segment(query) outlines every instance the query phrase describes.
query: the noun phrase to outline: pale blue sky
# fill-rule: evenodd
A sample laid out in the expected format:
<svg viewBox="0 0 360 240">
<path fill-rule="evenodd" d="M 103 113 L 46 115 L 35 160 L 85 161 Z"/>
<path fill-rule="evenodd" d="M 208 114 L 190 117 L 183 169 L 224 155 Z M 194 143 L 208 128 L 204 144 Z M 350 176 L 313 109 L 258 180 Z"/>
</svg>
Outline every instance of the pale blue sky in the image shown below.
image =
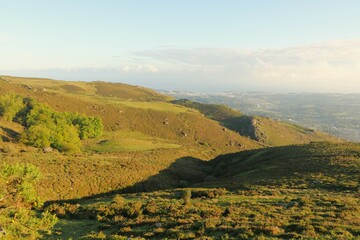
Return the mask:
<svg viewBox="0 0 360 240">
<path fill-rule="evenodd" d="M 127 1 L 115 0 L 66 0 L 58 1 L 20 0 L 0 1 L 0 74 L 25 75 L 63 79 L 119 81 L 159 88 L 190 90 L 261 90 L 266 89 L 282 91 L 360 91 L 360 0 L 264 0 L 260 1 L 222 0 L 183 0 L 179 1 L 163 0 L 131 0 Z"/>
</svg>

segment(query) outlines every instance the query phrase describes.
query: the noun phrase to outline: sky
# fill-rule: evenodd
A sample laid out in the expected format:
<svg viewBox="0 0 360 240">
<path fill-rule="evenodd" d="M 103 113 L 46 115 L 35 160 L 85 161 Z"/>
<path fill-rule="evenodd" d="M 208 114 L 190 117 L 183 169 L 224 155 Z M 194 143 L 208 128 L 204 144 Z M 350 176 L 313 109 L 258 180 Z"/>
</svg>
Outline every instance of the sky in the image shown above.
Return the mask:
<svg viewBox="0 0 360 240">
<path fill-rule="evenodd" d="M 60 0 L 55 1 L 25 0 L 0 0 L 0 75 L 43 77 L 66 80 L 123 82 L 157 89 L 207 92 L 230 91 L 319 92 L 360 92 L 360 0 L 183 0 L 179 1 L 159 0 Z"/>
</svg>

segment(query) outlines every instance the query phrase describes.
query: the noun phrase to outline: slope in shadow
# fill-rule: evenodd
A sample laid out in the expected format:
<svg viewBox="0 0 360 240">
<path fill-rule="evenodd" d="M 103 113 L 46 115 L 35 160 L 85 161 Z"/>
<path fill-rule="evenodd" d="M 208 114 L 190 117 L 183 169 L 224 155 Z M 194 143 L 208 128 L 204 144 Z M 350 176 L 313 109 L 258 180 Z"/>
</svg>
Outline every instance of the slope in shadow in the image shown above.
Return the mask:
<svg viewBox="0 0 360 240">
<path fill-rule="evenodd" d="M 359 181 L 360 171 L 360 144 L 347 143 L 337 144 L 333 144 L 324 142 L 301 145 L 296 145 L 281 147 L 275 147 L 256 150 L 245 151 L 231 154 L 221 155 L 210 161 L 205 161 L 191 157 L 184 157 L 180 158 L 158 174 L 150 177 L 129 187 L 87 197 L 63 201 L 54 201 L 57 202 L 69 202 L 112 195 L 120 193 L 135 193 L 189 187 L 214 188 L 225 188 L 233 191 L 250 187 L 260 186 L 293 188 L 304 189 L 325 189 L 329 191 L 358 191 L 360 185 Z"/>
<path fill-rule="evenodd" d="M 197 183 L 203 182 L 208 175 L 212 168 L 206 161 L 192 157 L 188 156 L 177 159 L 175 162 L 174 162 L 167 168 L 161 171 L 157 174 L 146 179 L 131 186 L 102 193 L 84 197 L 72 199 L 63 200 L 47 201 L 45 205 L 48 205 L 52 203 L 74 203 L 82 201 L 82 200 L 91 199 L 109 196 L 116 194 L 123 193 L 135 193 L 180 188 L 185 187 L 189 187 Z"/>
</svg>

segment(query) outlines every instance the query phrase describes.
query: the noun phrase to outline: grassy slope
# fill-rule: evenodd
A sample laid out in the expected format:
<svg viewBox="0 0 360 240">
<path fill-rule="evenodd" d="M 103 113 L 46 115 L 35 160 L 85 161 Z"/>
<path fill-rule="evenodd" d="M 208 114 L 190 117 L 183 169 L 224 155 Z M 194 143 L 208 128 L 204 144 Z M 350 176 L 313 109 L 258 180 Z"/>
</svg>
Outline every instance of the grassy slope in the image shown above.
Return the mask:
<svg viewBox="0 0 360 240">
<path fill-rule="evenodd" d="M 99 83 L 69 82 L 64 82 L 51 80 L 2 77 L 0 88 L 0 93 L 14 92 L 20 95 L 33 98 L 41 102 L 45 102 L 54 108 L 59 111 L 64 111 L 81 112 L 90 115 L 97 115 L 101 117 L 105 125 L 105 129 L 110 132 L 118 130 L 132 132 L 140 132 L 152 138 L 160 138 L 185 147 L 195 147 L 203 145 L 210 146 L 213 151 L 226 152 L 233 152 L 242 149 L 250 149 L 258 147 L 260 145 L 231 131 L 224 131 L 223 127 L 216 122 L 207 119 L 197 112 L 187 108 L 166 102 L 164 102 L 169 97 L 156 94 L 158 98 L 162 98 L 162 102 L 143 102 L 144 95 L 147 91 L 151 92 L 149 99 L 153 96 L 152 91 L 142 88 L 132 87 L 132 91 L 127 94 L 124 98 L 132 97 L 132 101 L 127 101 L 118 97 L 104 97 L 96 93 L 93 85 Z M 86 90 L 82 92 L 69 92 L 60 86 L 65 85 L 76 85 Z M 136 94 L 128 95 L 135 90 Z M 129 84 L 124 86 L 130 88 Z"/>
<path fill-rule="evenodd" d="M 22 127 L 13 123 L 0 122 L 2 137 L 6 137 L 14 143 L 2 143 L 0 147 L 5 153 L 1 154 L 0 158 L 9 162 L 31 162 L 39 167 L 44 176 L 43 180 L 39 183 L 39 190 L 42 197 L 48 200 L 82 197 L 127 187 L 149 177 L 157 174 L 177 160 L 189 156 L 204 159 L 209 159 L 219 154 L 262 147 L 258 143 L 229 130 L 225 129 L 215 121 L 209 120 L 196 111 L 166 102 L 168 97 L 156 94 L 157 98 L 154 102 L 152 91 L 132 86 L 132 91 L 127 91 L 126 99 L 131 95 L 132 101 L 125 100 L 118 97 L 104 97 L 105 93 L 103 87 L 101 95 L 97 94 L 95 85 L 100 83 L 67 82 L 39 79 L 1 77 L 0 82 L 0 94 L 12 92 L 47 103 L 58 111 L 64 111 L 81 112 L 90 115 L 98 115 L 102 118 L 105 125 L 105 134 L 99 138 L 83 141 L 84 153 L 79 155 L 64 155 L 56 152 L 45 154 L 38 150 L 18 144 L 15 136 L 7 136 L 21 133 Z M 178 186 L 179 182 L 175 180 L 171 180 L 163 187 Z M 141 100 L 151 93 L 146 102 Z M 163 101 L 159 102 L 160 97 Z"/>
<path fill-rule="evenodd" d="M 313 142 L 329 141 L 330 142 L 344 142 L 343 140 L 319 131 L 311 130 L 313 129 L 306 128 L 293 124 L 279 121 L 263 117 L 255 116 L 242 116 L 234 118 L 227 119 L 222 123 L 227 127 L 236 131 L 245 136 L 248 136 L 255 140 L 268 146 L 283 146 L 293 144 L 303 144 Z"/>
<path fill-rule="evenodd" d="M 192 196 L 189 204 L 184 204 L 182 197 L 184 190 L 178 189 L 145 193 L 122 194 L 124 202 L 115 199 L 115 195 L 82 200 L 66 205 L 49 207 L 63 219 L 58 226 L 62 228 L 54 239 L 59 236 L 63 239 L 73 236 L 97 239 L 101 236 L 114 237 L 136 237 L 150 239 L 168 238 L 173 239 L 218 239 L 226 234 L 229 239 L 357 239 L 360 235 L 360 204 L 359 200 L 360 156 L 360 145 L 348 143 L 344 144 L 314 143 L 313 144 L 279 147 L 248 151 L 220 156 L 214 160 L 201 163 L 195 159 L 187 160 L 188 171 L 190 175 L 197 176 L 198 183 L 189 188 Z M 168 176 L 176 176 L 184 180 L 187 176 L 181 167 L 184 162 L 175 163 L 166 171 L 162 171 L 157 178 L 166 180 Z M 218 189 L 225 186 L 229 191 Z M 146 181 L 156 181 L 156 177 Z M 75 230 L 75 225 L 80 227 Z"/>
<path fill-rule="evenodd" d="M 309 238 L 324 237 L 330 239 L 349 239 L 360 235 L 359 208 L 359 165 L 360 145 L 350 143 L 340 144 L 321 143 L 260 149 L 228 154 L 236 151 L 259 148 L 259 144 L 221 126 L 218 122 L 205 118 L 199 112 L 169 103 L 166 96 L 146 97 L 136 91 L 131 96 L 116 96 L 102 87 L 101 94 L 93 83 L 67 82 L 4 77 L 0 82 L 0 93 L 13 92 L 45 102 L 60 111 L 77 111 L 92 115 L 99 115 L 103 118 L 107 131 L 101 138 L 85 141 L 85 152 L 77 155 L 65 155 L 55 152 L 45 154 L 36 149 L 16 143 L 16 133 L 23 131 L 20 125 L 0 121 L 0 134 L 12 142 L 0 142 L 0 160 L 8 162 L 29 162 L 39 166 L 44 178 L 37 185 L 41 196 L 47 200 L 70 199 L 107 192 L 111 195 L 100 195 L 78 201 L 79 205 L 70 205 L 63 209 L 53 210 L 66 215 L 58 225 L 60 229 L 50 239 L 62 239 L 86 237 L 92 239 L 101 239 L 105 235 L 152 238 L 189 239 L 204 236 L 216 239 L 226 234 L 233 239 L 255 238 L 262 235 L 269 238 Z M 282 137 L 289 140 L 291 129 L 295 130 L 293 141 L 299 141 L 297 131 L 307 135 L 312 131 L 291 125 L 281 126 L 271 120 L 259 118 L 261 124 L 256 123 L 274 142 L 264 142 L 270 145 L 285 144 L 281 138 L 275 138 L 277 131 L 288 133 Z M 136 191 L 147 191 L 176 188 L 182 186 L 192 186 L 193 197 L 190 205 L 183 205 L 182 190 L 171 190 L 140 194 L 123 194 L 127 203 L 121 208 L 111 202 L 113 190 Z M 207 197 L 211 187 L 225 187 L 234 191 L 215 197 Z M 146 210 L 151 200 L 155 200 L 157 209 L 154 214 Z M 139 215 L 127 216 L 132 210 L 144 212 Z M 234 119 L 242 116 L 230 111 Z M 205 162 L 219 154 L 226 154 Z M 136 203 L 140 203 L 140 209 L 136 210 Z M 208 192 L 201 198 L 201 192 Z M 324 140 L 320 134 L 318 140 Z M 308 138 L 305 142 L 315 140 Z"/>
<path fill-rule="evenodd" d="M 303 188 L 319 188 L 335 190 L 345 190 L 358 191 L 360 188 L 359 182 L 360 172 L 360 145 L 353 143 L 345 143 L 333 144 L 324 142 L 304 145 L 296 145 L 261 149 L 242 152 L 220 156 L 208 163 L 214 167 L 211 174 L 214 178 L 210 181 L 201 185 L 211 186 L 216 185 L 229 188 L 236 189 L 243 187 L 248 184 L 253 185 L 253 184 L 274 186 L 279 186 Z"/>
<path fill-rule="evenodd" d="M 244 115 L 239 111 L 230 108 L 224 105 L 210 104 L 204 104 L 183 99 L 181 100 L 174 100 L 173 103 L 195 109 L 199 111 L 206 116 L 219 122 L 226 127 L 230 129 L 239 132 L 242 136 L 247 136 L 267 146 L 283 146 L 293 144 L 297 144 L 308 143 L 316 141 L 322 141 L 341 142 L 342 140 L 324 133 L 295 125 L 267 118 L 256 116 L 248 116 Z"/>
</svg>

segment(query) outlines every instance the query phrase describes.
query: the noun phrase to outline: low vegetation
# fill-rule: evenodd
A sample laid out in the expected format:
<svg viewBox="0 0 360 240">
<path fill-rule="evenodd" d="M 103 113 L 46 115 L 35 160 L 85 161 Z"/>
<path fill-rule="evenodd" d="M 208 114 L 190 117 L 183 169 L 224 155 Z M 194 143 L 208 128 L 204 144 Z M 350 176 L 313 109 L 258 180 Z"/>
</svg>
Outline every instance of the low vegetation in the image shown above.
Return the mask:
<svg viewBox="0 0 360 240">
<path fill-rule="evenodd" d="M 136 238 L 141 239 L 306 239 L 357 239 L 360 235 L 360 203 L 359 199 L 360 153 L 360 144 L 347 144 L 313 143 L 306 145 L 290 146 L 256 150 L 224 155 L 208 162 L 185 161 L 190 174 L 182 174 L 183 168 L 178 165 L 142 182 L 139 186 L 154 184 L 156 190 L 157 179 L 177 178 L 179 183 L 188 182 L 188 188 L 149 192 L 140 188 L 131 188 L 132 194 L 113 194 L 87 199 L 49 204 L 48 210 L 57 215 L 61 220 L 58 226 L 62 228 L 57 230 L 57 235 L 53 235 L 53 240 L 60 236 L 65 239 L 67 235 L 67 228 L 73 229 L 74 220 L 80 224 L 85 223 L 93 228 L 80 227 L 73 232 L 73 236 L 95 239 L 107 238 L 116 239 Z M 190 175 L 193 182 L 186 178 Z"/>
<path fill-rule="evenodd" d="M 270 188 L 263 187 L 259 188 L 229 192 L 219 190 L 223 194 L 215 195 L 211 194 L 218 189 L 193 189 L 162 191 L 147 193 L 116 195 L 112 198 L 104 198 L 72 203 L 57 203 L 50 205 L 47 209 L 61 218 L 59 224 L 62 228 L 56 230 L 58 235 L 53 235 L 52 239 L 72 237 L 91 239 L 125 239 L 129 238 L 138 239 L 304 239 L 355 239 L 360 236 L 359 201 L 355 195 L 348 193 L 344 194 L 322 191 L 321 192 L 307 189 L 301 190 L 282 188 Z M 73 228 L 74 221 L 79 224 L 77 230 Z M 195 195 L 196 191 L 202 191 L 202 195 Z M 87 227 L 81 227 L 83 222 L 87 222 Z M 89 230 L 88 226 L 92 226 Z"/>
<path fill-rule="evenodd" d="M 38 239 L 44 235 L 47 235 L 51 233 L 50 229 L 56 224 L 57 220 L 56 216 L 46 211 L 40 213 L 39 210 L 42 204 L 33 185 L 41 177 L 38 169 L 32 165 L 6 164 L 2 164 L 0 171 L 0 238 L 12 240 L 13 239 Z"/>
</svg>

